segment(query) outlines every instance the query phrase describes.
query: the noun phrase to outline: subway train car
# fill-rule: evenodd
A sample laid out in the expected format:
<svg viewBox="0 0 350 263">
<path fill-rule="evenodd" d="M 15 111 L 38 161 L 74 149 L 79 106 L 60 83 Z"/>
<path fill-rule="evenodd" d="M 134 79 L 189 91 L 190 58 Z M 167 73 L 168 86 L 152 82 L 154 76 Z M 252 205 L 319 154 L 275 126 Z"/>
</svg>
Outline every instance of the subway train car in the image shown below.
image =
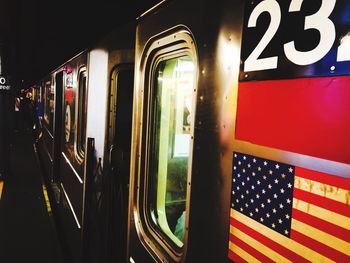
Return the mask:
<svg viewBox="0 0 350 263">
<path fill-rule="evenodd" d="M 117 30 L 113 34 L 60 67 L 41 82 L 44 90 L 44 133 L 39 152 L 46 152 L 46 171 L 57 193 L 56 202 L 72 259 L 76 262 L 126 262 L 131 263 L 174 262 L 348 262 L 350 258 L 350 139 L 350 91 L 348 87 L 350 80 L 350 2 L 343 0 L 307 0 L 219 1 L 214 3 L 207 1 L 165 0 L 137 18 L 136 26 Z"/>
<path fill-rule="evenodd" d="M 45 177 L 51 191 L 53 210 L 62 242 L 66 262 L 87 262 L 92 260 L 103 253 L 102 228 L 95 230 L 94 224 L 100 226 L 105 220 L 99 216 L 101 208 L 102 169 L 104 158 L 104 150 L 108 153 L 113 144 L 114 137 L 119 139 L 118 149 L 125 151 L 124 155 L 131 151 L 123 148 L 131 139 L 131 129 L 134 59 L 135 27 L 133 23 L 120 27 L 98 42 L 54 70 L 36 85 L 37 94 L 42 93 L 43 107 L 42 129 L 38 143 L 38 151 Z M 128 201 L 125 197 L 124 219 L 114 223 L 124 226 L 125 239 L 122 243 L 126 244 L 127 208 Z M 93 149 L 88 157 L 87 137 L 93 138 Z M 118 172 L 118 176 L 128 176 L 130 170 L 126 168 L 124 172 Z M 102 246 L 93 248 L 93 242 L 98 242 Z M 118 136 L 114 135 L 115 127 L 118 123 Z M 113 256 L 118 258 L 119 252 L 112 252 Z M 93 236 L 94 241 L 89 241 L 87 236 L 89 232 L 89 237 Z M 91 177 L 91 184 L 87 183 L 87 176 Z M 115 108 L 118 100 L 118 114 Z M 123 164 L 121 167 L 129 167 L 129 164 Z M 91 231 L 87 230 L 90 221 Z M 125 156 L 124 163 L 129 159 Z M 89 211 L 83 211 L 88 207 Z M 91 159 L 89 164 L 87 158 Z"/>
</svg>

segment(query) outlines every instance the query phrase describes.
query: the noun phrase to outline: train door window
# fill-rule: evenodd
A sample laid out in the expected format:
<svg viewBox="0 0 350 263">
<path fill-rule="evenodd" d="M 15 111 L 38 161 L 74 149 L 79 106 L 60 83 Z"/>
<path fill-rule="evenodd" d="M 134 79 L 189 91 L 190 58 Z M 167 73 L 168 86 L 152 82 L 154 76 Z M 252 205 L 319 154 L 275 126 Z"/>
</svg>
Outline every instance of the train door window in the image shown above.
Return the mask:
<svg viewBox="0 0 350 263">
<path fill-rule="evenodd" d="M 109 134 L 109 144 L 112 145 L 112 144 L 116 147 L 125 146 L 121 148 L 130 148 L 131 133 L 130 131 L 131 127 L 132 113 L 133 84 L 134 72 L 133 65 L 122 65 L 115 68 L 112 74 L 112 78 L 111 82 L 112 84 L 110 106 L 110 113 L 109 118 L 110 126 L 108 134 Z"/>
<path fill-rule="evenodd" d="M 150 215 L 152 222 L 161 234 L 168 239 L 179 248 L 183 247 L 184 239 L 187 196 L 187 183 L 189 172 L 189 162 L 191 159 L 191 127 L 194 109 L 193 102 L 194 92 L 193 88 L 194 82 L 194 63 L 192 57 L 188 54 L 179 54 L 174 57 L 162 57 L 156 64 L 153 82 L 153 96 L 151 124 L 150 163 L 150 171 L 149 175 L 150 183 L 149 187 Z"/>
<path fill-rule="evenodd" d="M 85 150 L 86 130 L 87 107 L 87 77 L 86 70 L 80 72 L 78 80 L 78 126 L 77 145 L 77 149 L 78 153 L 82 158 L 84 155 Z"/>
</svg>

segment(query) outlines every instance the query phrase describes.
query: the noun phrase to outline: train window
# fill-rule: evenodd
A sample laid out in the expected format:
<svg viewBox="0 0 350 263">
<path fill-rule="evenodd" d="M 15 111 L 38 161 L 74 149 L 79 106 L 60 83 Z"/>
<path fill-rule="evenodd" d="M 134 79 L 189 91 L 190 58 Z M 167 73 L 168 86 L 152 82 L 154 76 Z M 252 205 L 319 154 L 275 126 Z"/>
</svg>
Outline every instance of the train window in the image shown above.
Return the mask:
<svg viewBox="0 0 350 263">
<path fill-rule="evenodd" d="M 149 191 L 150 207 L 150 215 L 154 225 L 179 248 L 183 247 L 186 211 L 187 189 L 187 180 L 189 172 L 189 163 L 191 144 L 191 132 L 190 134 L 193 112 L 193 104 L 194 64 L 192 58 L 187 55 L 177 57 L 163 59 L 157 64 L 154 79 L 154 93 L 153 109 L 152 113 L 153 117 L 153 122 L 151 130 L 150 169 L 149 179 L 150 179 Z"/>
<path fill-rule="evenodd" d="M 83 157 L 85 149 L 86 129 L 87 105 L 87 76 L 86 71 L 82 71 L 79 75 L 79 81 L 78 86 L 79 84 L 78 95 L 78 128 L 77 145 L 78 153 Z"/>
</svg>

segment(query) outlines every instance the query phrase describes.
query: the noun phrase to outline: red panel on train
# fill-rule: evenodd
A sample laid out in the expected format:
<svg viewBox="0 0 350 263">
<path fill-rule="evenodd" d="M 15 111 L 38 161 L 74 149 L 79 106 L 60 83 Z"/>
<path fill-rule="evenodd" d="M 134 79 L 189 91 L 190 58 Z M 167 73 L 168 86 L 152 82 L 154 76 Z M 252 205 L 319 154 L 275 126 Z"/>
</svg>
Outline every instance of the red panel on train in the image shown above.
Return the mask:
<svg viewBox="0 0 350 263">
<path fill-rule="evenodd" d="M 236 133 L 236 139 L 247 141 L 256 144 L 326 159 L 350 164 L 350 141 L 349 137 L 350 131 L 350 77 L 346 76 L 341 77 L 308 78 L 281 80 L 242 82 L 239 85 Z"/>
</svg>

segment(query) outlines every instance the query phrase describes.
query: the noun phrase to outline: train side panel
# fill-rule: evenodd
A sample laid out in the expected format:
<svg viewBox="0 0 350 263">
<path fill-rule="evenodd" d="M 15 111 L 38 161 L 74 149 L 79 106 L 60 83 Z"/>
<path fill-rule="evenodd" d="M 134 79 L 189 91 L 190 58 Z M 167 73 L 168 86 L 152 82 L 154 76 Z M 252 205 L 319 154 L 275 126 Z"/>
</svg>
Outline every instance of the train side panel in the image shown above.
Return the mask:
<svg viewBox="0 0 350 263">
<path fill-rule="evenodd" d="M 336 231 L 348 232 L 347 228 L 349 204 L 346 200 L 349 189 L 350 169 L 347 148 L 350 126 L 347 85 L 349 58 L 344 56 L 345 43 L 350 27 L 342 19 L 350 6 L 345 0 L 304 4 L 293 1 L 266 1 L 220 1 L 215 4 L 196 1 L 164 1 L 138 20 L 136 40 L 134 123 L 130 189 L 129 222 L 129 262 L 202 262 L 301 261 L 348 261 L 348 239 Z M 304 24 L 323 35 L 317 37 L 301 26 L 291 29 L 290 24 Z M 327 237 L 338 242 L 331 244 L 318 236 Z M 326 20 L 326 24 L 318 23 L 316 17 Z M 192 93 L 185 91 L 187 87 L 193 88 Z"/>
</svg>

